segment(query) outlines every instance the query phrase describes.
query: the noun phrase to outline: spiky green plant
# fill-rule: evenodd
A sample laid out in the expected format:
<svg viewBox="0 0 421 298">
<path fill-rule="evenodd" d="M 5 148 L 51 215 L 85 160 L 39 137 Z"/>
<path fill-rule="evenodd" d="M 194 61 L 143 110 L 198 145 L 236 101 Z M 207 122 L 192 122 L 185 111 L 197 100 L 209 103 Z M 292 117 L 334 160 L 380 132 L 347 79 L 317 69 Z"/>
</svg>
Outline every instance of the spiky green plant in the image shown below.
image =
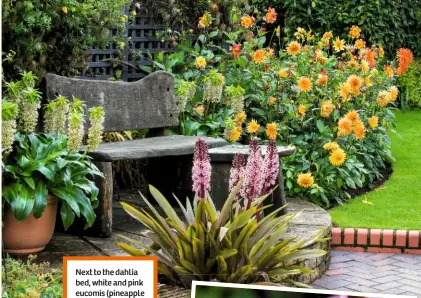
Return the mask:
<svg viewBox="0 0 421 298">
<path fill-rule="evenodd" d="M 5 149 L 5 153 L 11 153 L 13 143 L 16 132 L 16 119 L 18 112 L 17 104 L 13 102 L 10 102 L 3 98 L 2 103 L 2 149 Z"/>
<path fill-rule="evenodd" d="M 29 72 L 25 71 L 21 73 L 22 78 L 21 80 L 24 88 L 34 88 L 37 80 L 37 76 L 30 71 Z"/>
<path fill-rule="evenodd" d="M 231 85 L 227 87 L 225 91 L 230 100 L 230 104 L 235 114 L 243 112 L 244 106 L 244 98 L 245 90 L 239 85 L 235 87 L 234 85 Z"/>
<path fill-rule="evenodd" d="M 66 132 L 66 126 L 67 114 L 69 109 L 69 105 L 68 101 L 66 97 L 60 95 L 55 99 L 56 103 L 55 109 L 56 108 L 55 114 L 56 114 L 55 118 L 56 122 L 57 133 L 61 134 L 65 134 Z"/>
<path fill-rule="evenodd" d="M 13 102 L 19 105 L 21 96 L 21 93 L 23 89 L 23 85 L 21 81 L 18 81 L 14 82 L 10 82 L 6 83 L 6 94 L 8 99 Z"/>
<path fill-rule="evenodd" d="M 95 151 L 102 141 L 103 128 L 104 118 L 104 111 L 103 107 L 99 106 L 98 107 L 94 107 L 89 109 L 89 118 L 91 126 L 89 129 L 88 134 L 88 142 L 87 151 L 91 151 L 89 152 Z"/>
<path fill-rule="evenodd" d="M 126 242 L 119 242 L 118 246 L 128 253 L 134 256 L 155 255 L 159 257 L 158 272 L 176 283 L 190 288 L 192 280 L 216 280 L 222 282 L 240 283 L 279 282 L 286 280 L 292 275 L 303 273 L 309 274 L 312 270 L 295 264 L 297 260 L 319 257 L 325 255 L 327 251 L 316 249 L 305 249 L 311 244 L 317 241 L 325 240 L 320 238 L 324 231 L 318 233 L 307 239 L 285 238 L 292 219 L 301 213 L 292 213 L 281 216 L 276 216 L 282 207 L 269 214 L 259 221 L 255 219 L 255 214 L 268 207 L 258 208 L 268 195 L 262 197 L 251 203 L 250 209 L 244 210 L 239 207 L 241 202 L 233 201 L 242 181 L 230 193 L 221 211 L 217 212 L 212 201 L 208 196 L 207 200 L 195 200 L 192 205 L 188 200 L 185 208 L 177 198 L 177 200 L 186 220 L 183 221 L 160 192 L 151 185 L 149 190 L 165 214 L 165 219 L 143 195 L 142 197 L 151 211 L 138 210 L 126 203 L 121 203 L 126 212 L 139 221 L 150 230 L 142 235 L 154 242 L 149 246 L 125 236 L 119 235 Z"/>
<path fill-rule="evenodd" d="M 57 132 L 56 122 L 57 122 L 55 118 L 56 105 L 56 101 L 53 100 L 44 106 L 44 132 L 47 133 L 52 133 Z"/>
<path fill-rule="evenodd" d="M 69 135 L 68 144 L 68 148 L 73 151 L 78 151 L 82 144 L 84 133 L 84 102 L 77 98 L 74 98 L 72 104 L 70 108 L 68 119 L 68 137 Z"/>
<path fill-rule="evenodd" d="M 38 122 L 38 110 L 41 106 L 40 99 L 41 101 L 41 94 L 38 90 L 31 87 L 28 87 L 22 91 L 22 97 L 19 108 L 19 131 L 26 133 L 30 133 L 34 132 Z"/>
</svg>

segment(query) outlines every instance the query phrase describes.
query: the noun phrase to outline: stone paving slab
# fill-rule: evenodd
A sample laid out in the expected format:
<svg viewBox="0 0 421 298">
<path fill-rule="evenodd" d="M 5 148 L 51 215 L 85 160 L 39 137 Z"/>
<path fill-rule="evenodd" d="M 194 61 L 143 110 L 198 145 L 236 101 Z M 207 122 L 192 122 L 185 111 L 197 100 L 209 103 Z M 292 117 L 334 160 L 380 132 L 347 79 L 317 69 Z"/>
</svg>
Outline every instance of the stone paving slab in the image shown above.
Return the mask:
<svg viewBox="0 0 421 298">
<path fill-rule="evenodd" d="M 324 274 L 322 278 L 314 282 L 313 288 L 343 291 L 355 291 L 367 293 L 376 293 L 400 295 L 405 295 L 421 297 L 421 255 L 410 255 L 375 253 L 351 252 L 335 250 L 331 252 L 331 264 L 328 271 Z"/>
</svg>

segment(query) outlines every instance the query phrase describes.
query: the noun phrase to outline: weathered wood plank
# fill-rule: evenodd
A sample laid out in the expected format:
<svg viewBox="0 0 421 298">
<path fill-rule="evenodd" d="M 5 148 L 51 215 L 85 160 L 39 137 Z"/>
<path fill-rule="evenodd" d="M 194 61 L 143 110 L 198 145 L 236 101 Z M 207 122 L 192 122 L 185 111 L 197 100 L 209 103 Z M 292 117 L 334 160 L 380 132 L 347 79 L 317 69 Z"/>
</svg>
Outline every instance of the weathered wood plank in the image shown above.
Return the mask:
<svg viewBox="0 0 421 298">
<path fill-rule="evenodd" d="M 157 71 L 138 81 L 134 82 L 107 81 L 89 80 L 64 77 L 53 74 L 47 74 L 46 78 L 47 86 L 47 96 L 50 101 L 60 95 L 66 96 L 69 99 L 76 97 L 86 102 L 88 108 L 96 106 L 103 106 L 105 111 L 105 117 L 104 128 L 105 132 L 150 128 L 169 127 L 177 126 L 179 113 L 177 108 L 174 90 L 174 78 L 170 73 L 162 71 Z"/>
<path fill-rule="evenodd" d="M 126 160 L 135 159 L 144 159 L 156 157 L 173 156 L 177 156 L 193 154 L 197 137 L 193 136 L 172 135 L 170 136 L 165 136 L 148 138 L 130 141 L 106 143 L 101 144 L 98 149 L 94 152 L 89 153 L 95 160 L 108 161 Z M 221 138 L 202 137 L 206 142 L 209 148 L 213 148 L 226 145 L 228 142 Z M 83 146 L 82 151 L 85 150 Z"/>
</svg>

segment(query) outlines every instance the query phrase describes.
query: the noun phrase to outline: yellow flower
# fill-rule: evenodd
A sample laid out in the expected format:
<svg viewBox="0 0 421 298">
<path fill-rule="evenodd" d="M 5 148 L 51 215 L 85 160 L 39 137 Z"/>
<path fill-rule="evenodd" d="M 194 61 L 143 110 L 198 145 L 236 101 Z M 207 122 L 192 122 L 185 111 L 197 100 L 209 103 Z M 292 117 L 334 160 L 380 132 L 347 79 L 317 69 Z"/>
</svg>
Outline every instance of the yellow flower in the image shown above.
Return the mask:
<svg viewBox="0 0 421 298">
<path fill-rule="evenodd" d="M 367 87 L 371 87 L 372 85 L 370 77 L 369 76 L 364 78 L 364 82 Z"/>
<path fill-rule="evenodd" d="M 361 49 L 365 48 L 366 44 L 364 40 L 360 39 L 358 39 L 357 41 L 356 39 L 355 46 L 359 49 Z"/>
<path fill-rule="evenodd" d="M 387 65 L 386 66 L 385 64 L 384 69 L 388 77 L 393 77 L 394 73 L 394 72 L 391 66 Z"/>
<path fill-rule="evenodd" d="M 280 33 L 280 26 L 278 26 L 277 28 L 276 26 L 275 32 L 279 37 Z"/>
<path fill-rule="evenodd" d="M 384 107 L 385 106 L 392 100 L 391 93 L 387 91 L 380 91 L 378 95 L 377 102 L 380 106 Z"/>
<path fill-rule="evenodd" d="M 374 128 L 378 127 L 379 118 L 377 116 L 374 116 L 370 117 L 368 121 L 370 126 L 370 127 L 374 129 Z"/>
<path fill-rule="evenodd" d="M 201 28 L 206 28 L 210 26 L 212 22 L 212 20 L 211 15 L 207 12 L 205 12 L 202 17 L 199 18 L 198 27 Z"/>
<path fill-rule="evenodd" d="M 255 63 L 260 63 L 264 62 L 266 58 L 264 50 L 260 49 L 258 50 L 254 53 L 252 58 Z"/>
<path fill-rule="evenodd" d="M 62 10 L 65 15 L 66 13 L 67 15 L 68 11 L 67 7 L 63 6 L 65 7 L 62 7 Z"/>
<path fill-rule="evenodd" d="M 324 143 L 323 149 L 330 151 L 334 151 L 335 150 L 340 149 L 340 147 L 338 143 L 336 142 L 329 142 L 325 144 Z"/>
<path fill-rule="evenodd" d="M 119 46 L 120 48 L 124 48 L 125 44 L 124 40 L 123 42 L 122 40 L 120 43 L 119 41 Z"/>
<path fill-rule="evenodd" d="M 195 59 L 195 66 L 200 69 L 204 69 L 206 66 L 207 65 L 206 60 L 204 57 L 200 56 Z"/>
<path fill-rule="evenodd" d="M 131 12 L 132 16 L 136 16 L 137 14 L 136 10 L 132 10 Z"/>
<path fill-rule="evenodd" d="M 305 117 L 306 111 L 306 107 L 303 105 L 299 105 L 297 109 L 297 112 L 301 120 Z"/>
<path fill-rule="evenodd" d="M 237 126 L 241 126 L 244 121 L 245 121 L 246 117 L 246 116 L 245 112 L 241 112 L 239 113 L 235 116 L 234 121 L 237 125 Z"/>
<path fill-rule="evenodd" d="M 228 141 L 233 142 L 234 142 L 238 141 L 241 135 L 241 131 L 242 131 L 241 127 L 235 127 L 232 131 L 228 138 Z"/>
<path fill-rule="evenodd" d="M 384 57 L 384 51 L 383 47 L 379 46 L 378 48 L 378 52 L 380 57 Z"/>
<path fill-rule="evenodd" d="M 321 74 L 320 76 L 319 74 L 318 80 L 317 78 L 316 84 L 320 86 L 326 86 L 328 82 L 328 76 L 326 75 Z"/>
<path fill-rule="evenodd" d="M 277 135 L 278 135 L 277 130 L 277 124 L 273 122 L 266 125 L 266 134 L 268 138 L 273 140 L 276 139 Z"/>
<path fill-rule="evenodd" d="M 340 166 L 345 162 L 346 158 L 346 153 L 341 149 L 337 149 L 333 151 L 332 151 L 329 158 L 329 162 L 333 165 L 336 166 Z"/>
<path fill-rule="evenodd" d="M 287 48 L 287 51 L 289 55 L 296 55 L 300 52 L 301 48 L 300 44 L 298 42 L 294 41 L 293 41 L 291 42 L 290 42 Z"/>
<path fill-rule="evenodd" d="M 280 70 L 278 73 L 279 78 L 286 78 L 288 77 L 288 73 L 284 70 Z"/>
<path fill-rule="evenodd" d="M 354 69 L 358 69 L 359 65 L 357 61 L 353 60 L 352 60 L 348 62 L 347 65 L 349 68 Z"/>
<path fill-rule="evenodd" d="M 298 86 L 299 90 L 306 92 L 310 91 L 312 88 L 312 84 L 311 80 L 307 77 L 300 77 L 300 79 L 298 81 Z"/>
<path fill-rule="evenodd" d="M 397 99 L 399 92 L 398 88 L 396 86 L 392 86 L 391 88 L 390 86 L 389 92 L 390 90 L 391 100 L 391 101 L 395 101 Z"/>
<path fill-rule="evenodd" d="M 332 103 L 332 101 L 328 100 L 330 101 L 326 101 L 322 102 L 321 106 L 320 113 L 323 118 L 328 118 L 331 114 L 334 111 L 335 107 Z"/>
<path fill-rule="evenodd" d="M 256 120 L 252 119 L 249 123 L 247 127 L 247 132 L 253 134 L 258 132 L 260 128 L 260 126 L 257 122 Z"/>
<path fill-rule="evenodd" d="M 243 16 L 241 19 L 241 25 L 246 28 L 249 28 L 254 25 L 255 21 L 255 18 L 252 16 Z"/>
<path fill-rule="evenodd" d="M 121 17 L 121 21 L 123 22 L 127 22 L 127 15 L 126 17 L 125 15 Z"/>
<path fill-rule="evenodd" d="M 333 35 L 331 31 L 327 31 L 329 32 L 325 32 L 323 35 L 322 39 L 327 40 L 328 40 L 333 37 Z"/>
<path fill-rule="evenodd" d="M 298 185 L 304 188 L 310 188 L 314 183 L 314 178 L 311 173 L 302 173 L 298 175 L 297 181 Z"/>
<path fill-rule="evenodd" d="M 270 99 L 268 100 L 269 104 L 275 104 L 277 100 L 275 97 L 272 96 L 268 98 Z"/>
<path fill-rule="evenodd" d="M 351 75 L 347 80 L 347 84 L 350 86 L 353 93 L 353 94 L 357 95 L 359 94 L 359 90 L 363 83 L 363 80 L 359 77 L 355 75 Z"/>
<path fill-rule="evenodd" d="M 361 62 L 361 69 L 363 73 L 364 73 L 368 72 L 369 68 L 369 64 L 368 63 L 364 58 Z"/>
<path fill-rule="evenodd" d="M 349 119 L 350 121 L 354 123 L 358 120 L 359 120 L 359 115 L 357 111 L 353 110 L 349 112 L 345 115 L 345 118 Z"/>
<path fill-rule="evenodd" d="M 344 101 L 347 101 L 349 99 L 350 95 L 350 94 L 352 90 L 349 84 L 348 83 L 344 83 L 342 84 L 341 84 L 340 88 L 340 92 L 342 97 Z"/>
<path fill-rule="evenodd" d="M 361 121 L 355 125 L 354 128 L 355 138 L 358 140 L 360 140 L 364 138 L 365 137 L 366 131 L 363 123 Z"/>
<path fill-rule="evenodd" d="M 345 41 L 340 39 L 338 36 L 333 43 L 333 46 L 336 52 L 338 52 L 344 49 Z"/>
<path fill-rule="evenodd" d="M 346 136 L 352 133 L 353 130 L 352 121 L 347 118 L 341 118 L 338 122 L 338 136 Z"/>
<path fill-rule="evenodd" d="M 273 57 L 274 55 L 274 49 L 272 48 L 268 48 L 266 49 L 266 53 L 267 53 L 269 57 Z"/>
<path fill-rule="evenodd" d="M 353 38 L 358 38 L 360 37 L 361 29 L 357 26 L 352 26 L 350 29 L 350 36 Z"/>
</svg>

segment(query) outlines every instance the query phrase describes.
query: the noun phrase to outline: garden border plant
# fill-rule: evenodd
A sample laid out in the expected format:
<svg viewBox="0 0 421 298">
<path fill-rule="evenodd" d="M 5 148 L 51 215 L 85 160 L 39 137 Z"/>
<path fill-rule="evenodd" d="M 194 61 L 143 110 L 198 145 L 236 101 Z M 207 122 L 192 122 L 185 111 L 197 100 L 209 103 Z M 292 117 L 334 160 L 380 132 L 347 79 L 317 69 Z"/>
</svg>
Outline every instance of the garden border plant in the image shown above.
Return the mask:
<svg viewBox="0 0 421 298">
<path fill-rule="evenodd" d="M 46 106 L 45 121 L 45 133 L 35 133 L 38 119 L 38 110 L 40 106 L 40 93 L 34 87 L 37 78 L 30 72 L 24 72 L 20 81 L 12 82 L 7 84 L 6 95 L 2 105 L 2 116 L 3 132 L 2 136 L 3 160 L 2 168 L 3 172 L 3 203 L 6 221 L 4 225 L 5 249 L 19 254 L 19 249 L 26 246 L 22 242 L 26 229 L 34 228 L 34 225 L 43 226 L 47 235 L 38 235 L 33 238 L 33 243 L 28 243 L 29 250 L 41 250 L 52 237 L 55 221 L 55 211 L 47 212 L 51 219 L 44 225 L 46 219 L 43 215 L 50 208 L 56 209 L 56 198 L 60 200 L 61 206 L 60 212 L 64 227 L 67 231 L 74 221 L 75 217 L 83 217 L 86 221 L 86 228 L 92 226 L 96 217 L 93 209 L 98 205 L 98 190 L 93 179 L 97 176 L 104 177 L 87 154 L 78 152 L 85 134 L 84 125 L 84 103 L 75 97 L 70 107 L 67 99 L 60 95 Z M 94 151 L 102 141 L 102 124 L 104 120 L 104 112 L 102 106 L 89 109 L 89 117 L 91 124 L 88 133 L 88 151 Z M 22 229 L 22 231 L 11 231 L 11 227 Z M 14 216 L 7 216 L 11 211 Z M 22 249 L 22 253 L 30 252 Z M 68 130 L 68 136 L 64 135 Z"/>
<path fill-rule="evenodd" d="M 284 238 L 291 223 L 300 213 L 291 213 L 281 216 L 276 215 L 284 206 L 261 218 L 261 212 L 269 206 L 261 207 L 264 200 L 270 195 L 279 169 L 276 165 L 278 158 L 277 154 L 267 154 L 263 163 L 258 140 L 253 137 L 249 150 L 249 155 L 246 165 L 239 161 L 242 155 L 238 153 L 233 162 L 230 180 L 227 184 L 231 192 L 221 210 L 217 211 L 208 193 L 210 189 L 211 169 L 210 160 L 205 141 L 199 138 L 196 143 L 193 165 L 193 189 L 196 194 L 192 204 L 187 198 L 186 207 L 176 198 L 186 220 L 181 219 L 162 194 L 152 186 L 148 188 L 165 215 L 161 216 L 151 203 L 140 193 L 150 211 L 137 210 L 125 202 L 121 203 L 125 211 L 149 229 L 141 234 L 154 242 L 150 245 L 146 245 L 129 237 L 118 235 L 124 242 L 117 243 L 124 251 L 134 256 L 155 255 L 159 256 L 158 272 L 175 284 L 190 288 L 192 280 L 216 280 L 222 282 L 247 283 L 270 282 L 293 282 L 288 277 L 302 273 L 309 275 L 312 271 L 303 266 L 297 265 L 296 261 L 319 257 L 327 254 L 324 250 L 307 248 L 313 243 L 328 240 L 319 238 L 324 232 L 323 230 L 306 239 Z M 270 141 L 268 148 L 268 153 L 276 149 L 275 141 Z"/>
<path fill-rule="evenodd" d="M 175 41 L 176 54 L 155 56 L 154 66 L 148 70 L 161 69 L 174 73 L 176 80 L 176 90 L 180 111 L 180 134 L 222 136 L 233 142 L 249 143 L 250 138 L 266 133 L 267 137 L 275 135 L 281 144 L 293 144 L 297 149 L 295 154 L 285 159 L 282 167 L 286 174 L 285 189 L 289 196 L 304 198 L 324 207 L 340 204 L 351 198 L 350 190 L 373 186 L 377 180 L 382 179 L 382 172 L 393 160 L 390 150 L 390 140 L 387 132 L 391 129 L 394 117 L 393 108 L 399 95 L 398 88 L 393 85 L 396 78 L 406 72 L 413 59 L 411 50 L 403 48 L 398 51 L 397 59 L 387 60 L 383 46 L 375 45 L 364 39 L 364 29 L 354 25 L 350 27 L 346 39 L 326 31 L 321 37 L 299 27 L 285 49 L 280 48 L 283 44 L 280 28 L 269 31 L 265 28 L 277 21 L 277 12 L 269 7 L 266 14 L 254 11 L 252 15 L 246 15 L 241 11 L 235 11 L 237 21 L 230 32 L 223 32 L 225 39 L 221 42 L 217 37 L 220 33 L 210 13 L 206 13 L 199 19 L 198 26 L 201 33 L 196 40 L 191 40 L 188 32 L 180 32 Z"/>
</svg>

